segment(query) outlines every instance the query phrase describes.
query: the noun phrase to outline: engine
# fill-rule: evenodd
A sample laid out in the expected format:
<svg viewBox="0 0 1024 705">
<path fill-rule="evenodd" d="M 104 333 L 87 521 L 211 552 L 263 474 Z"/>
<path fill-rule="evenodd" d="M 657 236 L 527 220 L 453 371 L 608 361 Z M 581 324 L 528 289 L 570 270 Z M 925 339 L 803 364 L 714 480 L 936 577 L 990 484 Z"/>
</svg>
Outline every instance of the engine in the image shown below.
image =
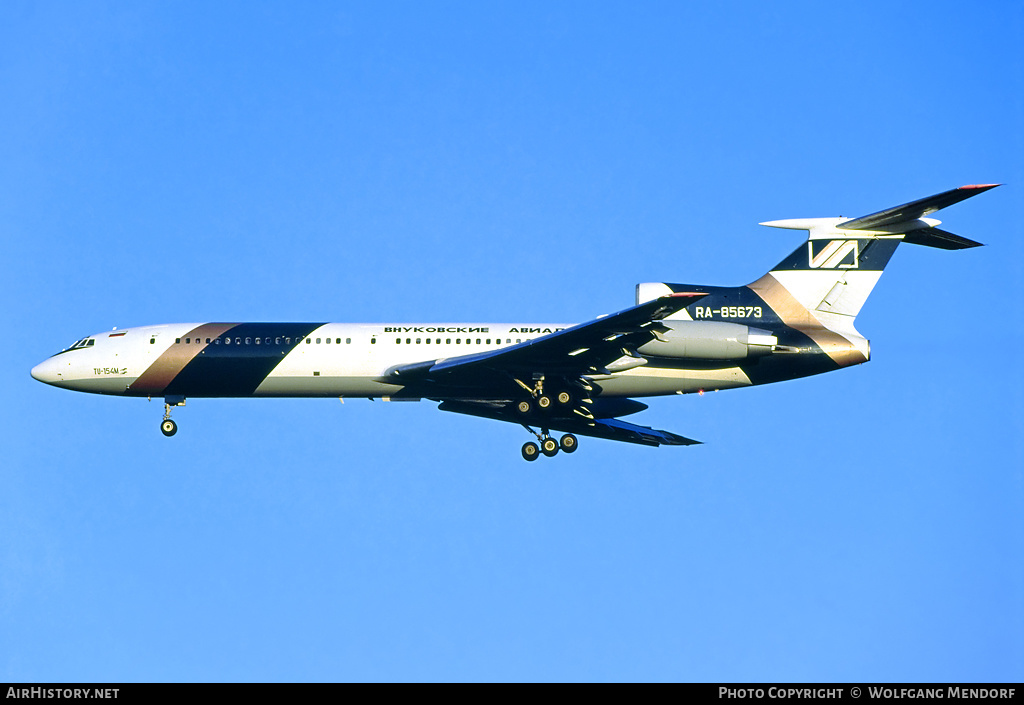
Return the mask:
<svg viewBox="0 0 1024 705">
<path fill-rule="evenodd" d="M 662 324 L 670 330 L 659 334 L 659 338 L 637 348 L 638 354 L 662 357 L 712 360 L 738 360 L 761 356 L 772 352 L 779 340 L 769 331 L 735 323 L 704 321 L 666 321 Z"/>
</svg>

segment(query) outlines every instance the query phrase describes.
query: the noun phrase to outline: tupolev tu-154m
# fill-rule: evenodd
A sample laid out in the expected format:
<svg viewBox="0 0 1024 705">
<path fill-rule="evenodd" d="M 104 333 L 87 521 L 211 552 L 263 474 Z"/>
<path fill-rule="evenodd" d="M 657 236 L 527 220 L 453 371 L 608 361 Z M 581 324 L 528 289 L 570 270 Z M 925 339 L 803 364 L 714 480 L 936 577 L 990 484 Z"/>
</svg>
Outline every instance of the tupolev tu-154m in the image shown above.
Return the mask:
<svg viewBox="0 0 1024 705">
<path fill-rule="evenodd" d="M 581 324 L 482 324 L 210 323 L 171 324 L 124 328 L 85 337 L 31 369 L 33 378 L 51 385 L 79 391 L 129 397 L 164 398 L 162 433 L 172 437 L 178 429 L 170 411 L 188 398 L 239 397 L 354 397 L 390 400 L 433 400 L 443 410 L 520 424 L 538 439 L 521 446 L 525 460 L 577 450 L 579 435 L 653 446 L 698 444 L 682 435 L 629 423 L 620 418 L 648 408 L 638 398 L 747 387 L 813 375 L 869 361 L 870 344 L 854 327 L 856 317 L 900 242 L 951 250 L 969 248 L 982 244 L 939 229 L 931 214 L 998 185 L 969 185 L 858 218 L 809 218 L 764 222 L 765 226 L 808 231 L 809 238 L 768 273 L 747 286 L 727 287 L 664 283 L 639 283 L 634 306 Z"/>
</svg>

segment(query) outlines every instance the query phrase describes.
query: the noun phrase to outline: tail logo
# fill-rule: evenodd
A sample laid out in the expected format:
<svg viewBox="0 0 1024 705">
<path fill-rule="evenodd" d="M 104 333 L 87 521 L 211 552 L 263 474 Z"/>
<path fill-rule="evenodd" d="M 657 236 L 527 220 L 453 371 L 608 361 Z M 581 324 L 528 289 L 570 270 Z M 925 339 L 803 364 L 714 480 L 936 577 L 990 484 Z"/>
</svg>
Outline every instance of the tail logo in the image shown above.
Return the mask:
<svg viewBox="0 0 1024 705">
<path fill-rule="evenodd" d="M 832 240 L 816 253 L 814 244 L 821 241 L 808 240 L 808 266 L 813 269 L 850 269 L 859 267 L 859 247 L 858 240 Z"/>
</svg>

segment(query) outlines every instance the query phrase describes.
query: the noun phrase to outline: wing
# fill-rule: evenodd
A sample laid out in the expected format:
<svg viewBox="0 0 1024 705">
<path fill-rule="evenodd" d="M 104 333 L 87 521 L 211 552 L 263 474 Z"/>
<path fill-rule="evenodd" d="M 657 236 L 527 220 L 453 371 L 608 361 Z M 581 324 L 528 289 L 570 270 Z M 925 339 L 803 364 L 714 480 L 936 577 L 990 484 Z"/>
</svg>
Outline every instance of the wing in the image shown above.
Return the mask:
<svg viewBox="0 0 1024 705">
<path fill-rule="evenodd" d="M 560 331 L 499 350 L 403 365 L 390 369 L 380 381 L 405 385 L 402 395 L 444 400 L 439 407 L 443 410 L 542 428 L 546 434 L 549 429 L 606 439 L 648 445 L 691 445 L 699 442 L 668 432 L 623 422 L 613 417 L 645 409 L 644 405 L 631 400 L 593 399 L 596 384 L 587 375 L 606 374 L 647 362 L 634 351 L 667 330 L 660 321 L 704 297 L 704 293 L 678 292 Z M 542 398 L 547 398 L 547 407 L 542 407 Z"/>
<path fill-rule="evenodd" d="M 530 374 L 575 377 L 586 374 L 608 374 L 608 366 L 624 357 L 635 356 L 634 349 L 654 339 L 665 330 L 658 322 L 702 298 L 708 294 L 692 292 L 678 292 L 581 324 L 502 349 L 463 356 L 420 362 L 391 368 L 379 381 L 422 387 L 458 389 L 495 385 L 496 375 L 510 381 L 515 375 Z"/>
</svg>

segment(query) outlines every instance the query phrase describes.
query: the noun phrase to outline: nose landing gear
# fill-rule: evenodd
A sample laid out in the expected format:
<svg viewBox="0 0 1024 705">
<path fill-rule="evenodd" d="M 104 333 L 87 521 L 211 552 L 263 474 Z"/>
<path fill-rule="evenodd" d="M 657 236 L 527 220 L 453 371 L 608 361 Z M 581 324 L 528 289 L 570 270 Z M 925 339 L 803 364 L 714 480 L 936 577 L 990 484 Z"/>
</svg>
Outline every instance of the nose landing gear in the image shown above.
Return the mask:
<svg viewBox="0 0 1024 705">
<path fill-rule="evenodd" d="M 165 437 L 170 437 L 176 434 L 177 430 L 177 424 L 171 418 L 171 409 L 175 406 L 185 406 L 185 397 L 165 397 L 165 402 L 164 407 L 165 411 L 163 419 L 160 425 L 160 430 Z"/>
</svg>

